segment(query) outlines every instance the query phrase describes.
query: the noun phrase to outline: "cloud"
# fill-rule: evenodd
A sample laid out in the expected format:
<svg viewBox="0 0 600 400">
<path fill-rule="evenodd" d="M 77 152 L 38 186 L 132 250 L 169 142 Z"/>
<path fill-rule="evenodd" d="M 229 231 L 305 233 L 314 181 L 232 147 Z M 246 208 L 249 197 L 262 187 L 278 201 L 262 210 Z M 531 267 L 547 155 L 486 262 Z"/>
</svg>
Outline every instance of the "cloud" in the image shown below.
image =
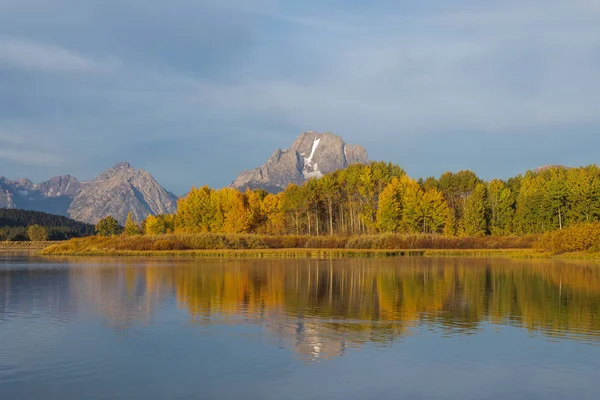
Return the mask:
<svg viewBox="0 0 600 400">
<path fill-rule="evenodd" d="M 233 179 L 237 170 L 258 165 L 277 147 L 287 146 L 299 132 L 310 129 L 332 131 L 366 146 L 374 157 L 404 163 L 398 152 L 408 144 L 434 147 L 437 139 L 461 136 L 490 141 L 518 135 L 523 147 L 538 145 L 553 132 L 562 131 L 594 140 L 589 131 L 600 127 L 600 80 L 596 79 L 600 65 L 600 9 L 594 0 L 508 0 L 501 2 L 470 0 L 448 3 L 430 0 L 408 3 L 382 0 L 370 3 L 335 0 L 277 1 L 273 0 L 177 1 L 156 0 L 102 1 L 58 0 L 52 4 L 41 0 L 11 0 L 0 5 L 0 21 L 4 34 L 0 40 L 0 122 L 9 132 L 23 132 L 22 138 L 53 154 L 62 154 L 82 171 L 65 171 L 90 177 L 112 163 L 126 159 L 168 179 L 178 179 L 179 192 L 199 183 L 223 184 Z M 449 156 L 430 161 L 436 165 L 448 165 L 461 144 L 446 140 Z M 22 144 L 3 142 L 0 135 L 0 146 L 18 147 Z M 547 154 L 560 156 L 557 149 Z"/>
<path fill-rule="evenodd" d="M 31 135 L 29 139 L 22 135 L 17 135 L 9 133 L 0 129 L 0 160 L 27 166 L 55 166 L 64 162 L 62 157 L 50 151 L 40 150 L 39 146 L 40 138 L 34 139 Z"/>
<path fill-rule="evenodd" d="M 11 68 L 55 72 L 107 72 L 116 69 L 120 62 L 115 58 L 110 58 L 104 61 L 98 61 L 73 52 L 59 46 L 50 44 L 44 44 L 18 38 L 4 36 L 0 36 L 0 66 Z"/>
<path fill-rule="evenodd" d="M 21 165 L 34 166 L 55 166 L 61 163 L 62 159 L 60 156 L 42 151 L 30 150 L 19 148 L 0 148 L 0 160 L 16 163 Z"/>
<path fill-rule="evenodd" d="M 23 145 L 27 142 L 21 137 L 16 135 L 10 134 L 1 130 L 0 131 L 0 144 L 5 145 Z"/>
</svg>

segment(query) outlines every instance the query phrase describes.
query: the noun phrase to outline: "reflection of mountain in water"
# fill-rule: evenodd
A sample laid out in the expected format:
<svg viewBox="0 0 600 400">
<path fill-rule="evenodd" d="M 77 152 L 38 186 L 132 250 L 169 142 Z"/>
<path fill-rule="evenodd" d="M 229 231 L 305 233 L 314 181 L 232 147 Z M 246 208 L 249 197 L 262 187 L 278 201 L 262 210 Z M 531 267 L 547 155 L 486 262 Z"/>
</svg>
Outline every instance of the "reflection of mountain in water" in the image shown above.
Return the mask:
<svg viewBox="0 0 600 400">
<path fill-rule="evenodd" d="M 108 324 L 120 329 L 125 329 L 135 325 L 145 325 L 150 323 L 152 315 L 162 301 L 172 294 L 172 288 L 162 282 L 157 282 L 152 273 L 152 269 L 139 268 L 129 264 L 125 267 L 119 263 L 109 264 L 102 267 L 86 268 L 79 268 L 71 270 L 71 290 L 74 295 L 83 300 L 85 307 L 105 317 Z"/>
<path fill-rule="evenodd" d="M 74 297 L 79 306 L 85 305 L 106 318 L 111 325 L 121 328 L 149 323 L 156 309 L 167 301 L 176 300 L 179 307 L 185 309 L 195 323 L 208 326 L 215 325 L 249 323 L 266 327 L 276 345 L 293 349 L 302 358 L 308 360 L 326 359 L 343 355 L 347 349 L 369 343 L 385 346 L 414 332 L 415 328 L 426 327 L 448 334 L 475 333 L 485 323 L 519 326 L 554 337 L 600 342 L 600 268 L 546 261 L 472 260 L 404 258 L 386 260 L 298 261 L 216 261 L 165 263 L 156 261 L 140 262 L 122 261 L 118 264 L 71 269 L 68 275 L 69 285 L 57 284 L 58 278 L 38 282 L 49 302 L 55 305 L 57 296 Z M 4 311 L 20 307 L 29 300 L 11 296 L 11 291 L 20 281 L 0 269 L 0 319 Z"/>
</svg>

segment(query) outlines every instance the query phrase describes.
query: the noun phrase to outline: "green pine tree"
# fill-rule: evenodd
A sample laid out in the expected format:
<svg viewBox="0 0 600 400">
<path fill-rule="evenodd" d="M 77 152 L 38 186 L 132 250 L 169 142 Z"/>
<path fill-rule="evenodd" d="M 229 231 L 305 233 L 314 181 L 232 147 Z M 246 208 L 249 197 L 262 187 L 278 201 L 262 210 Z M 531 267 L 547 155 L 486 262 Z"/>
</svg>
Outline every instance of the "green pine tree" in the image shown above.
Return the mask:
<svg viewBox="0 0 600 400">
<path fill-rule="evenodd" d="M 134 221 L 132 213 L 128 213 L 128 214 L 124 230 L 124 234 L 127 236 L 134 236 L 139 235 L 142 233 L 140 228 L 136 222 Z"/>
<path fill-rule="evenodd" d="M 478 184 L 466 201 L 462 230 L 465 235 L 472 236 L 482 236 L 487 234 L 486 196 L 486 188 L 484 184 Z"/>
<path fill-rule="evenodd" d="M 97 235 L 102 236 L 114 236 L 120 234 L 123 228 L 119 225 L 118 221 L 111 216 L 107 216 L 99 221 L 96 226 L 96 231 Z"/>
</svg>

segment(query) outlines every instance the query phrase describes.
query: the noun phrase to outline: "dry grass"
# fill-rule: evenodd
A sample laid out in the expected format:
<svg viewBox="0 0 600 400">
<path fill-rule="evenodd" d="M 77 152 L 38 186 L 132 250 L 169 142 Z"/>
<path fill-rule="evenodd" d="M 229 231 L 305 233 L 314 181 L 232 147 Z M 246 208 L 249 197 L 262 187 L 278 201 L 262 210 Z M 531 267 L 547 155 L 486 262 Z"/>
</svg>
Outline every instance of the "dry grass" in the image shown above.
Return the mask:
<svg viewBox="0 0 600 400">
<path fill-rule="evenodd" d="M 424 256 L 435 257 L 472 257 L 495 258 L 515 258 L 524 259 L 522 258 L 530 259 L 549 258 L 554 257 L 552 253 L 544 250 L 528 249 L 472 249 L 466 250 L 460 249 L 462 250 L 428 250 L 424 251 Z"/>
<path fill-rule="evenodd" d="M 10 241 L 0 241 L 0 250 L 24 250 L 22 249 L 31 250 L 41 250 L 58 242 L 46 241 L 39 242 L 23 241 L 12 242 Z"/>
<path fill-rule="evenodd" d="M 424 255 L 424 251 L 412 250 L 405 251 L 387 250 L 358 250 L 336 249 L 246 249 L 242 250 L 208 250 L 164 251 L 95 251 L 72 253 L 65 253 L 54 251 L 42 253 L 45 255 L 53 255 L 62 256 L 66 255 L 87 256 L 132 257 L 170 258 L 238 258 L 261 259 L 325 259 L 358 258 L 392 257 L 405 256 L 413 256 Z"/>
<path fill-rule="evenodd" d="M 360 255 L 407 255 L 412 251 L 421 255 L 428 249 L 450 250 L 531 249 L 537 239 L 533 236 L 517 237 L 450 237 L 427 235 L 394 235 L 390 234 L 362 236 L 323 236 L 319 237 L 297 236 L 224 235 L 220 234 L 197 234 L 189 235 L 91 237 L 76 239 L 52 245 L 44 250 L 41 254 L 50 255 L 130 255 L 148 256 L 165 255 L 177 257 L 203 256 L 209 253 L 211 257 L 224 255 L 231 257 L 251 255 L 260 257 L 269 256 L 311 256 L 324 252 L 326 257 L 352 257 Z"/>
</svg>

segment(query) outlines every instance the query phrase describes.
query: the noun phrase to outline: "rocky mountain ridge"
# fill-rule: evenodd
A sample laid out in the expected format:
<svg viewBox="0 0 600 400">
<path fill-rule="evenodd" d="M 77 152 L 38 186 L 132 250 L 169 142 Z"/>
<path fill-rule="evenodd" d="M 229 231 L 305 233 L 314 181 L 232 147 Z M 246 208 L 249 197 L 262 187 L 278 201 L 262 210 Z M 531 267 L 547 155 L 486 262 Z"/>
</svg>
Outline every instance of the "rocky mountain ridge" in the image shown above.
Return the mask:
<svg viewBox="0 0 600 400">
<path fill-rule="evenodd" d="M 177 196 L 167 191 L 147 171 L 134 169 L 129 163 L 120 163 L 100 174 L 95 180 L 83 182 L 69 175 L 54 177 L 47 181 L 36 184 L 27 179 L 9 180 L 0 176 L 0 208 L 13 208 L 40 211 L 70 217 L 81 222 L 94 223 L 108 215 L 115 217 L 119 222 L 124 223 L 129 212 L 139 221 L 143 220 L 146 216 L 167 213 L 172 213 L 176 211 Z"/>
<path fill-rule="evenodd" d="M 69 217 L 79 221 L 94 224 L 100 219 L 108 215 L 115 217 L 119 222 L 124 223 L 130 211 L 138 222 L 150 215 L 172 213 L 176 212 L 178 197 L 164 189 L 147 171 L 134 169 L 129 163 L 123 162 L 105 171 L 90 181 L 81 181 L 70 175 L 59 176 L 36 184 L 27 179 L 10 180 L 0 176 L 0 208 L 19 209 L 38 211 Z M 275 193 L 282 191 L 290 184 L 301 184 L 308 179 L 321 177 L 325 174 L 346 168 L 350 164 L 369 162 L 366 150 L 358 145 L 347 145 L 341 137 L 328 133 L 319 133 L 310 131 L 302 134 L 297 138 L 289 149 L 277 150 L 267 162 L 257 169 L 242 172 L 230 186 L 242 190 L 249 189 L 263 189 Z"/>
<path fill-rule="evenodd" d="M 83 184 L 75 178 L 68 175 L 53 178 L 47 181 L 36 184 L 27 179 L 20 179 L 12 181 L 0 176 L 0 208 L 14 208 L 40 211 L 60 215 L 67 216 L 67 210 L 74 195 L 81 189 Z"/>
<path fill-rule="evenodd" d="M 352 164 L 359 163 L 365 163 L 369 161 L 367 152 L 362 146 L 346 144 L 342 138 L 331 133 L 320 133 L 309 131 L 302 134 L 297 138 L 289 149 L 277 150 L 265 164 L 258 168 L 242 172 L 229 186 L 240 190 L 251 189 L 264 189 L 270 192 L 275 193 L 282 191 L 290 184 L 301 184 L 305 181 L 312 178 L 319 178 L 328 173 L 343 169 Z"/>
</svg>

